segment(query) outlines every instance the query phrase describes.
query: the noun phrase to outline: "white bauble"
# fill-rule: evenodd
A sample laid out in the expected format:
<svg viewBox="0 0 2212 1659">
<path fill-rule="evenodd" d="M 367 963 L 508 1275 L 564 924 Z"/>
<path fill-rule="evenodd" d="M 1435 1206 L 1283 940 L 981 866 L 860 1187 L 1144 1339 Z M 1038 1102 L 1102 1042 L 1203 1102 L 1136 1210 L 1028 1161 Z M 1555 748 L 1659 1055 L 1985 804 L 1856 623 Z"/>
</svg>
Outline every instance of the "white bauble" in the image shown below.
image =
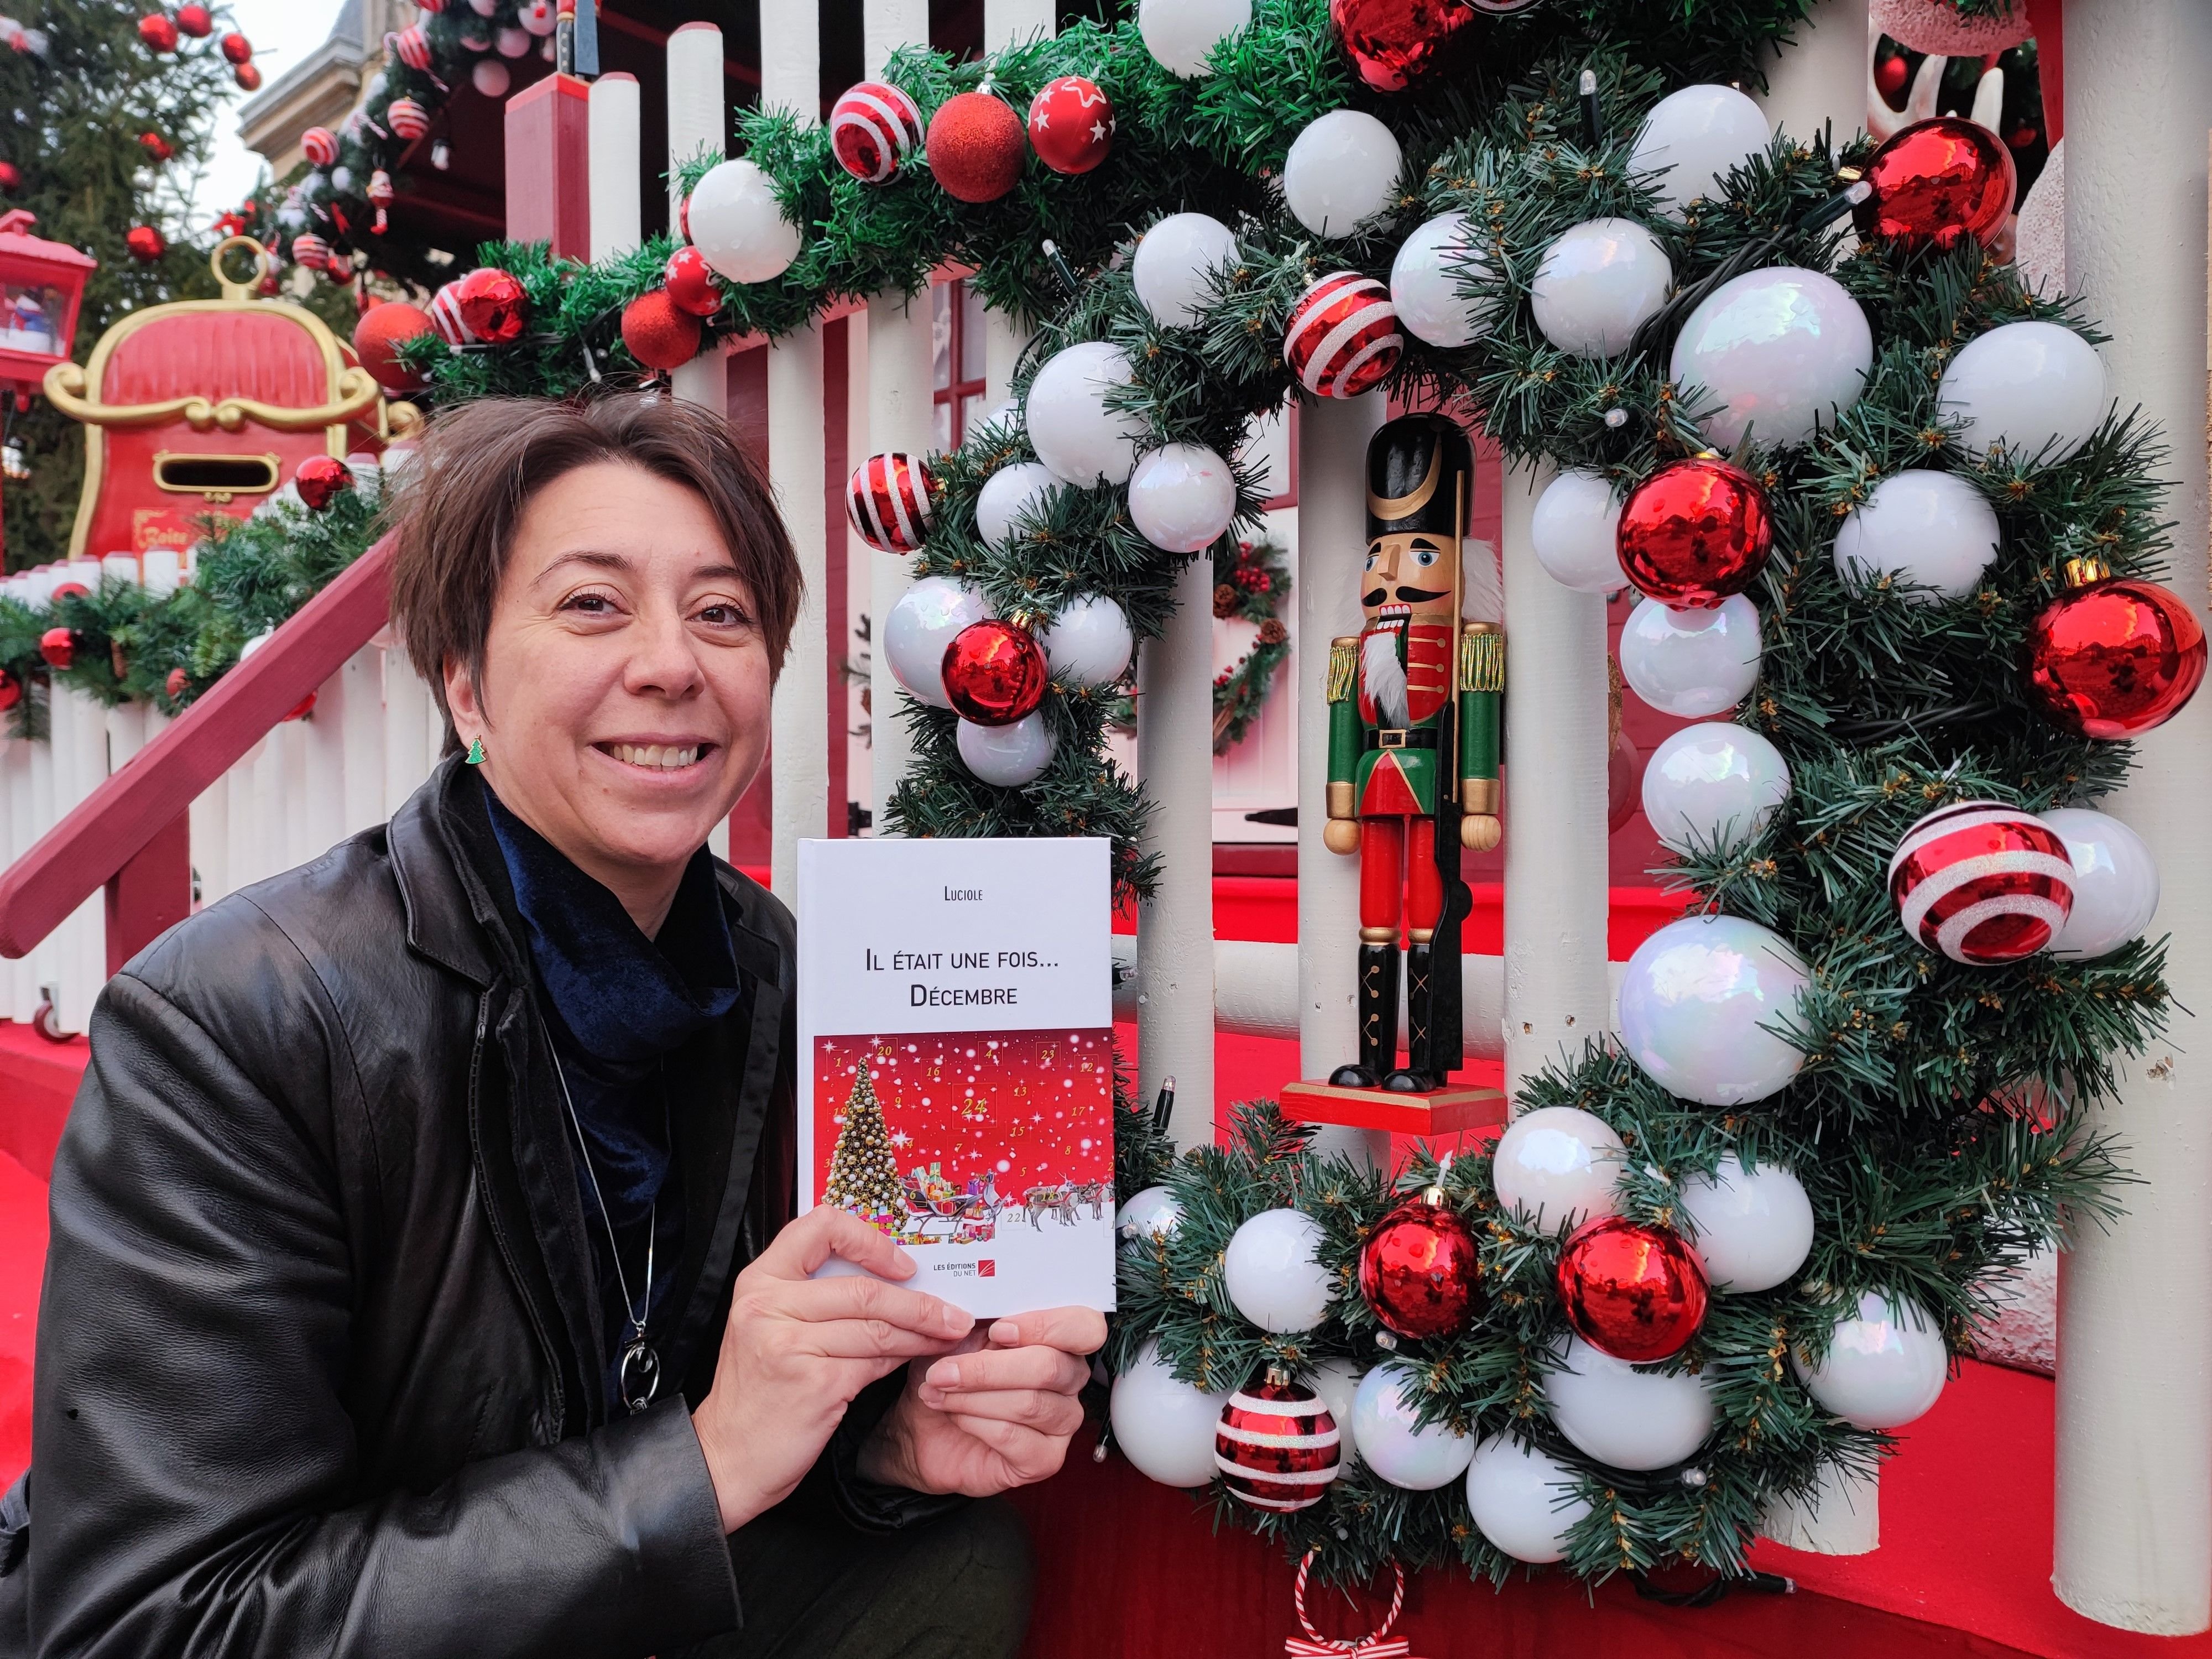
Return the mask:
<svg viewBox="0 0 2212 1659">
<path fill-rule="evenodd" d="M 1949 1359 L 1937 1321 L 1912 1299 L 1868 1292 L 1860 1297 L 1856 1316 L 1839 1323 L 1825 1358 L 1817 1365 L 1809 1364 L 1802 1351 L 1792 1351 L 1792 1367 L 1816 1402 L 1825 1410 L 1864 1430 L 1891 1430 L 1911 1424 L 1933 1407 L 1945 1383 Z"/>
<path fill-rule="evenodd" d="M 1084 594 L 1068 604 L 1053 623 L 1039 629 L 1036 635 L 1054 678 L 1065 684 L 1085 686 L 1109 685 L 1122 678 L 1133 652 L 1133 635 L 1126 614 L 1118 604 L 1103 594 Z"/>
<path fill-rule="evenodd" d="M 945 649 L 962 629 L 993 614 L 981 592 L 946 577 L 932 576 L 913 582 L 892 608 L 884 630 L 883 646 L 889 667 L 901 685 L 923 702 L 937 708 L 951 708 L 942 684 L 942 661 Z"/>
<path fill-rule="evenodd" d="M 1692 1176 L 1681 1182 L 1680 1206 L 1694 1227 L 1694 1243 L 1714 1290 L 1738 1293 L 1762 1291 L 1785 1282 L 1802 1267 L 1813 1244 L 1815 1221 L 1808 1195 L 1794 1172 L 1770 1161 L 1747 1174 L 1735 1153 L 1723 1156 L 1714 1176 Z"/>
<path fill-rule="evenodd" d="M 1718 447 L 1731 448 L 1750 430 L 1762 444 L 1795 444 L 1810 436 L 1817 424 L 1858 401 L 1873 361 L 1871 327 L 1858 304 L 1834 279 L 1820 272 L 1796 267 L 1773 267 L 1747 272 L 1723 284 L 1695 307 L 1676 338 L 1670 373 L 1685 398 L 1708 392 L 1720 407 L 1701 422 L 1705 439 Z"/>
<path fill-rule="evenodd" d="M 1340 1453 L 1343 1464 L 1348 1468 L 1360 1461 L 1352 1428 L 1353 1409 L 1364 1371 L 1350 1358 L 1337 1358 L 1323 1361 L 1312 1367 L 1304 1378 L 1321 1397 L 1341 1430 Z"/>
<path fill-rule="evenodd" d="M 1127 484 L 1127 502 L 1132 523 L 1149 543 L 1168 553 L 1190 554 L 1206 550 L 1225 532 L 1236 512 L 1236 485 L 1228 462 L 1205 445 L 1178 442 L 1150 451 L 1136 464 Z"/>
<path fill-rule="evenodd" d="M 473 88 L 484 97 L 495 99 L 504 97 L 511 86 L 511 73 L 505 63 L 497 58 L 487 57 L 477 60 L 471 67 L 471 78 Z"/>
<path fill-rule="evenodd" d="M 955 742 L 960 758 L 969 772 L 982 781 L 1001 787 L 1017 787 L 1032 781 L 1050 766 L 1056 747 L 1056 739 L 1040 709 L 1009 725 L 984 726 L 963 719 L 958 722 Z"/>
<path fill-rule="evenodd" d="M 1761 646 L 1758 611 L 1747 599 L 1738 593 L 1711 609 L 1675 611 L 1654 599 L 1643 599 L 1625 623 L 1619 644 L 1619 661 L 1626 685 L 1645 702 L 1662 713 L 1689 719 L 1722 714 L 1739 705 L 1757 684 Z"/>
<path fill-rule="evenodd" d="M 1211 75 L 1206 58 L 1216 44 L 1250 25 L 1250 0 L 1139 0 L 1137 12 L 1138 31 L 1149 54 L 1171 74 L 1184 79 Z"/>
<path fill-rule="evenodd" d="M 1691 1456 L 1705 1440 L 1715 1421 L 1715 1406 L 1705 1385 L 1697 1376 L 1642 1372 L 1571 1336 L 1566 1342 L 1559 1370 L 1546 1375 L 1541 1384 L 1559 1430 L 1577 1449 L 1600 1463 L 1626 1470 L 1651 1470 L 1678 1463 Z"/>
<path fill-rule="evenodd" d="M 1409 1490 L 1432 1491 L 1459 1477 L 1468 1467 L 1474 1448 L 1474 1439 L 1442 1423 L 1417 1427 L 1415 1411 L 1403 1402 L 1404 1388 L 1414 1373 L 1404 1362 L 1393 1360 L 1376 1364 L 1358 1382 L 1351 1418 L 1352 1436 L 1365 1464 L 1387 1484 Z"/>
<path fill-rule="evenodd" d="M 1534 1225 L 1547 1231 L 1614 1212 L 1613 1188 L 1626 1157 L 1624 1142 L 1604 1121 L 1576 1107 L 1552 1106 L 1525 1112 L 1510 1122 L 1493 1150 L 1493 1178 L 1501 1205 L 1526 1215 Z"/>
<path fill-rule="evenodd" d="M 1547 487 L 1534 507 L 1529 532 L 1530 544 L 1539 562 L 1553 580 L 1576 591 L 1611 593 L 1627 585 L 1617 550 L 1617 528 L 1623 504 L 1601 474 L 1575 469 L 1560 474 Z"/>
<path fill-rule="evenodd" d="M 1640 325 L 1663 307 L 1674 278 L 1669 260 L 1655 235 L 1643 225 L 1622 217 L 1603 217 L 1577 223 L 1547 248 L 1532 284 L 1532 311 L 1537 327 L 1553 344 L 1574 356 L 1589 358 L 1612 356 L 1626 349 Z"/>
<path fill-rule="evenodd" d="M 1836 568 L 1848 586 L 1862 586 L 1887 573 L 1900 576 L 1916 586 L 1910 597 L 1917 601 L 1957 599 L 1972 593 L 2000 550 L 2000 526 L 1994 510 L 1978 489 L 1958 475 L 1914 468 L 1892 475 L 1877 484 L 1864 503 L 1847 515 L 1838 530 L 1833 552 Z"/>
<path fill-rule="evenodd" d="M 1530 1564 L 1548 1564 L 1564 1559 L 1567 1533 L 1589 1512 L 1589 1502 L 1576 1495 L 1575 1473 L 1554 1459 L 1505 1435 L 1483 1441 L 1474 1450 L 1467 1474 L 1466 1493 L 1472 1520 L 1485 1539 L 1506 1555 Z"/>
<path fill-rule="evenodd" d="M 1965 421 L 1959 441 L 1977 459 L 1993 445 L 2002 443 L 2008 455 L 2021 460 L 2058 461 L 2072 454 L 2094 433 L 2108 411 L 2106 369 L 2095 348 L 2072 330 L 2049 321 L 2028 320 L 2002 325 L 1972 340 L 1952 358 L 1937 387 L 1939 410 Z"/>
<path fill-rule="evenodd" d="M 532 47 L 532 36 L 522 28 L 503 27 L 495 32 L 494 46 L 502 58 L 519 58 L 526 55 Z"/>
<path fill-rule="evenodd" d="M 1131 383 L 1133 371 L 1121 349 L 1103 342 L 1087 342 L 1065 348 L 1045 363 L 1032 381 L 1024 405 L 1024 424 L 1039 460 L 1061 480 L 1085 487 L 1126 483 L 1136 462 L 1136 443 L 1146 432 L 1142 420 L 1133 413 L 1109 410 L 1103 401 L 1110 389 Z"/>
<path fill-rule="evenodd" d="M 1314 1218 L 1296 1209 L 1279 1208 L 1261 1212 L 1238 1227 L 1225 1250 L 1223 1268 L 1224 1289 L 1237 1310 L 1249 1322 L 1277 1334 L 1309 1331 L 1322 1322 L 1329 1302 L 1332 1278 L 1317 1259 L 1323 1231 Z"/>
<path fill-rule="evenodd" d="M 1116 1377 L 1110 1391 L 1109 1419 L 1115 1445 L 1140 1473 L 1162 1484 L 1187 1489 L 1207 1485 L 1215 1473 L 1214 1443 L 1221 1410 L 1233 1390 L 1206 1391 L 1176 1380 L 1158 1352 L 1157 1342 L 1146 1342 L 1130 1369 Z"/>
<path fill-rule="evenodd" d="M 785 216 L 769 174 L 752 161 L 741 158 L 720 162 L 702 177 L 688 198 L 689 237 L 712 269 L 729 281 L 744 283 L 763 283 L 784 273 L 801 247 L 799 228 Z"/>
<path fill-rule="evenodd" d="M 1404 328 L 1431 345 L 1447 348 L 1465 346 L 1489 331 L 1492 320 L 1483 303 L 1463 295 L 1461 284 L 1470 275 L 1488 269 L 1488 258 L 1473 244 L 1466 214 L 1452 211 L 1428 220 L 1408 236 L 1395 257 L 1389 281 L 1392 303 Z"/>
<path fill-rule="evenodd" d="M 2154 857 L 2140 836 L 2128 825 L 2104 813 L 2083 807 L 2048 810 L 2038 815 L 2065 843 L 2075 869 L 2073 908 L 2049 947 L 2055 956 L 2086 959 L 2106 955 L 2143 934 L 2157 913 L 2161 879 Z"/>
<path fill-rule="evenodd" d="M 1765 112 L 1751 97 L 1730 86 L 1701 83 L 1680 89 L 1653 106 L 1638 134 L 1628 164 L 1631 173 L 1654 174 L 1661 209 L 1674 215 L 1695 198 L 1724 199 L 1720 177 L 1768 149 L 1772 132 Z"/>
<path fill-rule="evenodd" d="M 1145 1236 L 1158 1239 L 1170 1237 L 1180 1224 L 1183 1208 L 1164 1184 L 1144 1188 L 1118 1206 L 1115 1219 L 1116 1237 L 1126 1240 Z"/>
<path fill-rule="evenodd" d="M 1047 496 L 1063 482 L 1040 461 L 1017 462 L 1000 468 L 984 483 L 976 496 L 975 512 L 978 537 L 987 544 L 998 544 L 1010 533 L 1018 517 L 1042 514 Z"/>
<path fill-rule="evenodd" d="M 1283 167 L 1285 202 L 1301 225 L 1318 236 L 1344 237 L 1390 204 L 1404 161 L 1396 137 L 1377 118 L 1359 111 L 1339 108 L 1308 123 L 1291 143 Z"/>
<path fill-rule="evenodd" d="M 1804 1052 L 1769 1029 L 1791 1021 L 1810 975 L 1804 961 L 1778 933 L 1746 918 L 1710 914 L 1683 918 L 1655 932 L 1632 954 L 1617 994 L 1620 1045 L 1654 1080 L 1683 1099 L 1710 1106 L 1735 1106 L 1765 1099 L 1786 1085 L 1803 1064 Z"/>
<path fill-rule="evenodd" d="M 1644 811 L 1660 842 L 1678 852 L 1732 848 L 1761 831 L 1790 793 L 1790 778 L 1786 761 L 1772 743 L 1755 732 L 1733 723 L 1705 723 L 1683 728 L 1664 738 L 1646 763 L 1640 789 Z"/>
<path fill-rule="evenodd" d="M 1199 322 L 1208 295 L 1209 273 L 1235 262 L 1237 250 L 1234 234 L 1226 225 L 1206 214 L 1185 211 L 1164 217 L 1144 233 L 1131 258 L 1131 279 L 1138 298 L 1156 322 L 1164 326 L 1190 326 Z"/>
<path fill-rule="evenodd" d="M 350 192 L 354 185 L 354 177 L 351 168 L 340 165 L 332 168 L 330 176 L 331 188 L 336 192 L 342 195 Z"/>
</svg>

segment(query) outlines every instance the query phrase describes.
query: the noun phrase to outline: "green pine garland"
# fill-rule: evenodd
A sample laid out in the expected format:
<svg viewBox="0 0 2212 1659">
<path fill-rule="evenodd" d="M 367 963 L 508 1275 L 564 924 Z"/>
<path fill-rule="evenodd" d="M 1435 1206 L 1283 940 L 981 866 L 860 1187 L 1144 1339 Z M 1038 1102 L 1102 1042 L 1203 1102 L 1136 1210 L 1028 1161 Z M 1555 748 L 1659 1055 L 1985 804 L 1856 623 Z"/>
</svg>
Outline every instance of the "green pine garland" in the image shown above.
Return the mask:
<svg viewBox="0 0 2212 1659">
<path fill-rule="evenodd" d="M 1291 652 L 1288 633 L 1280 618 L 1280 608 L 1289 597 L 1291 579 L 1283 549 L 1271 539 L 1239 541 L 1231 552 L 1217 544 L 1213 555 L 1215 573 L 1214 613 L 1217 618 L 1243 620 L 1256 624 L 1259 631 L 1249 653 L 1216 677 L 1213 690 L 1213 746 L 1216 756 L 1225 754 L 1241 742 L 1263 707 L 1276 675 Z"/>
</svg>

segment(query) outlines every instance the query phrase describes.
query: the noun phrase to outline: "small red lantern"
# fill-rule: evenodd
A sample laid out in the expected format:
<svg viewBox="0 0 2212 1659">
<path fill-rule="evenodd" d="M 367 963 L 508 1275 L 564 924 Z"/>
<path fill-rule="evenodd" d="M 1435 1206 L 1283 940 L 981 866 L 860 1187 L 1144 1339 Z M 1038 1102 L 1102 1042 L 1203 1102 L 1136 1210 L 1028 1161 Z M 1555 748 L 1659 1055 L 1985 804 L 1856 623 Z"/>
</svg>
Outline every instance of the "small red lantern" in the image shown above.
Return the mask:
<svg viewBox="0 0 2212 1659">
<path fill-rule="evenodd" d="M 70 356 L 83 286 L 97 262 L 73 247 L 30 234 L 35 216 L 26 210 L 0 213 L 0 386 L 12 386 L 25 399 L 38 391 L 48 369 Z"/>
</svg>

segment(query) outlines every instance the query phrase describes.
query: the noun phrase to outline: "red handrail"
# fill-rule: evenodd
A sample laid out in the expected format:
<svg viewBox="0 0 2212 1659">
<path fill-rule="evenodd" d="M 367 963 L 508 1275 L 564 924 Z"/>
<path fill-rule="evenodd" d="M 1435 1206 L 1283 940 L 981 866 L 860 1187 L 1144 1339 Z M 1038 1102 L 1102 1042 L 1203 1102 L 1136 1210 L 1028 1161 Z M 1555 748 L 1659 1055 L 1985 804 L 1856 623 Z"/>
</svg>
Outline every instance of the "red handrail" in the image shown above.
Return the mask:
<svg viewBox="0 0 2212 1659">
<path fill-rule="evenodd" d="M 267 643 L 231 671 L 0 874 L 0 957 L 25 957 L 91 895 L 121 877 L 109 904 L 109 957 L 113 967 L 161 930 L 134 925 L 125 911 L 150 902 L 167 925 L 188 908 L 188 892 L 127 903 L 127 865 L 173 836 L 192 802 L 385 626 L 389 609 L 389 540 L 377 543 L 273 633 Z"/>
</svg>

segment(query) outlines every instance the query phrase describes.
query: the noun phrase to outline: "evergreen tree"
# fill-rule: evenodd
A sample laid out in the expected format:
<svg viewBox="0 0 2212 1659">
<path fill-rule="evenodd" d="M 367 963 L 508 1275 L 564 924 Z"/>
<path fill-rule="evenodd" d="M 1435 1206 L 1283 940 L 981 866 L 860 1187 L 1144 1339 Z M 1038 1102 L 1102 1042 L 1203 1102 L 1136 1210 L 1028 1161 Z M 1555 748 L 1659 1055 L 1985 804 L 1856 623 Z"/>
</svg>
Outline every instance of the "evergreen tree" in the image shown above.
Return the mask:
<svg viewBox="0 0 2212 1659">
<path fill-rule="evenodd" d="M 902 1210 L 900 1181 L 896 1158 L 866 1061 L 861 1062 L 848 1101 L 823 1192 L 823 1201 L 868 1217 L 898 1215 Z"/>
</svg>

